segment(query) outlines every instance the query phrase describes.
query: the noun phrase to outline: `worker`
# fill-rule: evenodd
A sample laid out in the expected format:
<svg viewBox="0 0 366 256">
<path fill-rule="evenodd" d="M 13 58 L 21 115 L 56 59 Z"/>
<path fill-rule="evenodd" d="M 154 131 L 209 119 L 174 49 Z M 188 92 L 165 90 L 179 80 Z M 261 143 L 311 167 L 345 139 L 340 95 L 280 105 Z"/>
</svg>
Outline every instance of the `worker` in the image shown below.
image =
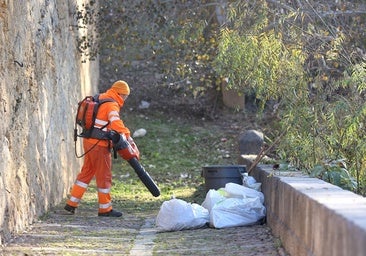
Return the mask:
<svg viewBox="0 0 366 256">
<path fill-rule="evenodd" d="M 130 134 L 130 130 L 126 127 L 120 118 L 119 113 L 130 93 L 130 89 L 128 85 L 125 81 L 119 80 L 114 83 L 106 92 L 99 95 L 99 100 L 108 99 L 112 99 L 112 101 L 106 102 L 100 105 L 96 116 L 94 128 L 100 126 L 105 133 L 113 132 L 114 136 L 107 138 L 83 138 L 83 144 L 84 152 L 87 152 L 84 157 L 84 162 L 80 172 L 77 176 L 76 180 L 71 190 L 71 194 L 64 208 L 69 214 L 74 214 L 91 180 L 95 175 L 98 197 L 98 201 L 99 207 L 98 212 L 98 216 L 105 217 L 121 217 L 122 213 L 112 208 L 111 194 L 110 194 L 112 179 L 112 157 L 111 150 L 113 146 L 120 156 L 127 160 L 133 157 L 139 158 L 139 151 Z M 128 148 L 118 147 L 119 138 L 123 141 L 128 144 Z M 118 136 L 116 140 L 115 134 Z"/>
</svg>

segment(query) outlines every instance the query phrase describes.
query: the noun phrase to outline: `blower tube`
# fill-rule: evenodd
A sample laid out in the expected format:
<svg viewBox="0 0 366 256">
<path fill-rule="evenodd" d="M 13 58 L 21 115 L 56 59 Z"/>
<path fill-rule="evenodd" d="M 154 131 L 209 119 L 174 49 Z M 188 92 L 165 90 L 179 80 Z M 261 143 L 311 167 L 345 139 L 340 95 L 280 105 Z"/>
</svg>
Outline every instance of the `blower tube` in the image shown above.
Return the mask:
<svg viewBox="0 0 366 256">
<path fill-rule="evenodd" d="M 125 152 L 120 154 L 131 166 L 134 170 L 142 182 L 148 189 L 154 197 L 156 197 L 160 196 L 160 191 L 159 189 L 153 180 L 148 173 L 144 168 L 139 162 L 137 158 L 132 156 L 127 149 L 132 146 L 127 141 L 124 136 L 122 136 L 116 132 L 114 131 L 110 131 L 108 135 L 108 136 L 112 141 L 114 145 L 114 148 L 115 152 L 121 150 Z"/>
<path fill-rule="evenodd" d="M 135 171 L 139 178 L 142 182 L 148 189 L 154 197 L 156 197 L 160 196 L 160 191 L 159 189 L 149 174 L 139 162 L 136 157 L 133 158 L 127 161 L 132 167 Z"/>
</svg>

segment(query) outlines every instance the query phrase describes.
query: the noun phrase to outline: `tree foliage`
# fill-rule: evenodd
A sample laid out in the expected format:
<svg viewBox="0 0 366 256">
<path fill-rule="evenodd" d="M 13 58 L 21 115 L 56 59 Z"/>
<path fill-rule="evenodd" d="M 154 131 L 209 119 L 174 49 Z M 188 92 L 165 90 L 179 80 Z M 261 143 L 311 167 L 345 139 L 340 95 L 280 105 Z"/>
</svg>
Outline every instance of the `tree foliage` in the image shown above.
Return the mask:
<svg viewBox="0 0 366 256">
<path fill-rule="evenodd" d="M 115 43 L 103 51 L 116 49 L 125 53 L 125 58 L 114 62 L 115 68 L 122 63 L 124 69 L 136 68 L 132 60 L 140 60 L 145 64 L 139 66 L 153 66 L 157 76 L 162 78 L 157 89 L 165 88 L 161 94 L 169 93 L 182 96 L 199 97 L 206 89 L 214 86 L 213 71 L 209 64 L 216 51 L 216 44 L 215 29 L 210 30 L 214 21 L 212 14 L 212 4 L 208 1 L 184 1 L 180 0 L 160 1 L 131 1 L 122 1 L 118 9 L 111 9 L 110 14 L 112 20 L 120 23 L 120 29 L 106 36 L 115 38 Z M 110 9 L 110 3 L 103 3 L 103 8 Z M 108 31 L 108 27 L 102 29 Z M 128 36 L 128 40 L 123 39 Z"/>
<path fill-rule="evenodd" d="M 250 22 L 245 22 L 245 31 L 243 28 L 245 19 L 249 14 L 240 10 L 249 10 L 253 3 L 239 1 L 230 7 L 231 18 L 228 20 L 228 24 L 221 32 L 220 42 L 214 64 L 216 72 L 222 77 L 228 79 L 228 87 L 236 90 L 245 94 L 249 94 L 254 93 L 257 98 L 263 103 L 272 99 L 278 99 L 286 96 L 290 91 L 294 90 L 293 86 L 305 86 L 303 65 L 305 60 L 301 50 L 301 41 L 296 44 L 283 44 L 283 34 L 272 29 L 265 31 L 262 30 L 268 25 L 268 14 L 264 13 L 269 10 L 264 1 L 259 1 L 254 5 L 257 5 L 256 12 L 261 18 L 250 17 Z M 301 87 L 295 90 L 303 90 Z"/>
<path fill-rule="evenodd" d="M 118 8 L 111 8 L 111 1 L 103 1 L 102 8 L 110 14 L 102 28 L 104 36 L 116 42 L 101 50 L 122 52 L 121 57 L 112 57 L 101 64 L 103 68 L 113 67 L 113 71 L 117 73 L 131 69 L 141 73 L 148 67 L 153 68 L 157 82 L 145 88 L 157 90 L 167 106 L 175 108 L 181 104 L 193 109 L 195 105 L 207 106 L 213 104 L 211 98 L 207 101 L 201 101 L 212 90 L 219 90 L 223 78 L 227 79 L 230 86 L 245 94 L 252 94 L 260 101 L 263 111 L 268 101 L 275 102 L 274 114 L 276 118 L 269 135 L 273 138 L 285 132 L 285 136 L 277 147 L 276 154 L 298 168 L 322 177 L 332 177 L 323 172 L 340 171 L 329 163 L 346 163 L 348 176 L 341 169 L 342 179 L 334 178 L 334 182 L 342 180 L 341 185 L 353 189 L 351 176 L 356 178 L 359 193 L 366 193 L 366 156 L 365 135 L 366 43 L 366 9 L 364 1 L 266 0 L 251 1 L 247 0 L 194 1 L 180 0 L 157 1 L 127 0 L 119 3 Z M 119 24 L 118 30 L 109 30 L 110 21 Z M 191 98 L 196 100 L 193 105 Z"/>
<path fill-rule="evenodd" d="M 364 130 L 365 112 L 364 104 L 365 100 L 364 88 L 366 80 L 364 26 L 353 26 L 354 22 L 365 24 L 365 9 L 360 5 L 348 3 L 338 4 L 327 2 L 318 3 L 306 0 L 304 5 L 295 4 L 291 7 L 282 5 L 286 14 L 275 29 L 286 35 L 293 35 L 301 36 L 302 53 L 307 56 L 303 68 L 306 73 L 308 90 L 300 98 L 297 92 L 289 100 L 283 101 L 280 117 L 281 130 L 287 129 L 286 136 L 278 148 L 278 152 L 286 159 L 295 165 L 308 171 L 321 167 L 328 172 L 336 169 L 326 167 L 325 162 L 333 162 L 343 158 L 352 176 L 342 175 L 342 182 L 338 179 L 331 180 L 339 185 L 349 188 L 356 189 L 351 176 L 356 177 L 358 186 L 357 188 L 360 193 L 365 193 L 366 176 L 365 163 L 365 134 Z M 292 43 L 292 36 L 282 36 Z M 278 2 L 272 2 L 276 7 Z"/>
</svg>

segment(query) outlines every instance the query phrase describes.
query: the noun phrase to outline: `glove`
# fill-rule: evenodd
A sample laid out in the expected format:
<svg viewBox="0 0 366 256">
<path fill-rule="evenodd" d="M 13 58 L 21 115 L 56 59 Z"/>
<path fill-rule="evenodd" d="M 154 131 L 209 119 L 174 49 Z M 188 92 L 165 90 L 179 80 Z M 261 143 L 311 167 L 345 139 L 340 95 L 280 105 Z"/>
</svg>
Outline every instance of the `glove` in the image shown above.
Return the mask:
<svg viewBox="0 0 366 256">
<path fill-rule="evenodd" d="M 136 157 L 139 161 L 140 159 L 140 152 L 132 137 L 128 136 L 127 139 L 127 140 L 131 146 L 134 151 L 135 151 Z"/>
<path fill-rule="evenodd" d="M 130 145 L 129 147 L 122 149 L 121 149 L 117 151 L 120 156 L 125 160 L 128 161 L 132 159 L 133 158 L 137 158 L 138 160 L 139 156 L 133 149 Z"/>
<path fill-rule="evenodd" d="M 114 150 L 116 150 L 121 157 L 127 161 L 135 157 L 139 160 L 139 152 L 136 145 L 135 144 L 132 139 L 132 141 L 134 145 L 134 147 L 128 142 L 126 136 L 123 134 L 119 134 L 115 131 L 111 131 L 109 135 L 109 137 L 112 141 Z M 135 146 L 136 150 L 134 148 Z"/>
</svg>

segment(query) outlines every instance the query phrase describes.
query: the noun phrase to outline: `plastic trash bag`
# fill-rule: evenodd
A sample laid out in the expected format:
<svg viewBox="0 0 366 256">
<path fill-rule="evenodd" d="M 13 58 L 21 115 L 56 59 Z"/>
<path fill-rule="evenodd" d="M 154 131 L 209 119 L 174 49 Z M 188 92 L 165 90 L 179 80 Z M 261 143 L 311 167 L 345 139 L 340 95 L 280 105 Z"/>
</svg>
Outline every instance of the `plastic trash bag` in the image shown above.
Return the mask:
<svg viewBox="0 0 366 256">
<path fill-rule="evenodd" d="M 266 210 L 259 198 L 247 198 L 243 199 L 237 198 L 228 198 L 215 204 L 210 212 L 210 225 L 216 228 L 224 228 L 242 226 L 254 224 L 265 216 Z"/>
<path fill-rule="evenodd" d="M 261 183 L 258 183 L 252 176 L 248 176 L 248 173 L 244 173 L 242 176 L 243 185 L 249 188 L 254 189 L 258 191 L 261 191 Z"/>
<path fill-rule="evenodd" d="M 197 204 L 193 203 L 188 203 L 183 200 L 179 199 L 171 199 L 171 200 L 163 202 L 159 212 L 156 219 L 156 224 L 157 228 L 161 231 L 175 231 L 187 229 L 193 229 L 200 228 L 209 223 L 209 211 L 203 207 Z"/>
<path fill-rule="evenodd" d="M 210 226 L 217 228 L 223 228 L 241 226 L 250 225 L 255 223 L 266 216 L 266 207 L 263 205 L 264 197 L 263 193 L 257 191 L 234 183 L 227 183 L 224 188 L 218 190 L 210 189 L 208 192 L 202 206 L 208 210 L 210 214 Z"/>
<path fill-rule="evenodd" d="M 264 197 L 263 193 L 258 191 L 254 189 L 249 188 L 238 184 L 232 183 L 227 183 L 225 186 L 224 190 L 226 191 L 227 195 L 227 197 L 232 198 L 259 198 L 261 203 L 264 203 Z"/>
<path fill-rule="evenodd" d="M 205 200 L 203 201 L 202 206 L 210 212 L 215 204 L 226 199 L 227 198 L 223 195 L 227 193 L 223 190 L 221 189 L 219 190 L 211 189 L 207 192 Z"/>
</svg>

